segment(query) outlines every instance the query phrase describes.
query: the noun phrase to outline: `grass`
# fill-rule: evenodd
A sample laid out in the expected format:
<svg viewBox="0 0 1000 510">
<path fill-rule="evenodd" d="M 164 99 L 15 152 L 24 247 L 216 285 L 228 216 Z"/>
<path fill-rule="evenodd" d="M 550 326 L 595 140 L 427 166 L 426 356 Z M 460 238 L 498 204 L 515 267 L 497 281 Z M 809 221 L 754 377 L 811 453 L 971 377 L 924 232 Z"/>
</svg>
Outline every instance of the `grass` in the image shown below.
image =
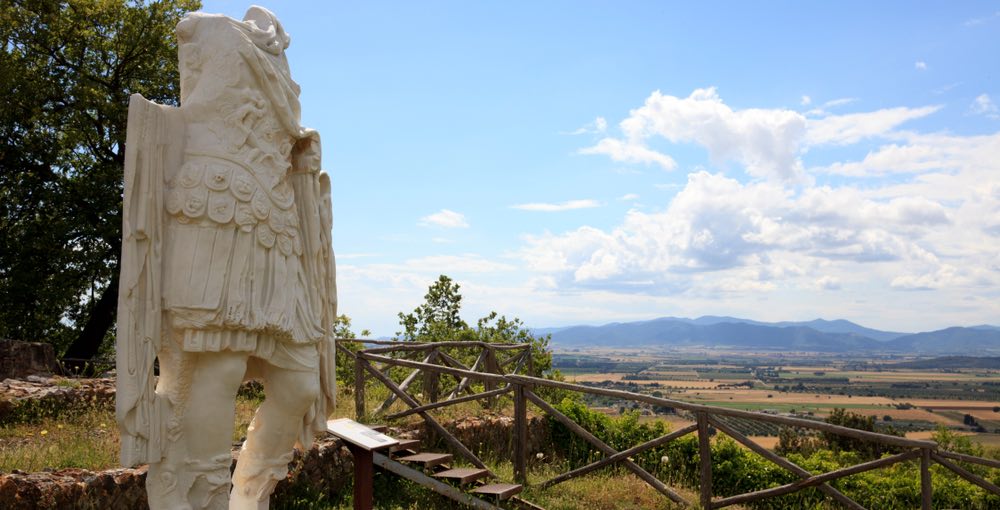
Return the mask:
<svg viewBox="0 0 1000 510">
<path fill-rule="evenodd" d="M 15 470 L 34 472 L 46 469 L 78 468 L 91 469 L 106 469 L 118 466 L 119 437 L 112 412 L 107 409 L 94 408 L 71 417 L 49 417 L 33 423 L 19 424 L 0 428 L 0 471 L 7 472 Z"/>
</svg>

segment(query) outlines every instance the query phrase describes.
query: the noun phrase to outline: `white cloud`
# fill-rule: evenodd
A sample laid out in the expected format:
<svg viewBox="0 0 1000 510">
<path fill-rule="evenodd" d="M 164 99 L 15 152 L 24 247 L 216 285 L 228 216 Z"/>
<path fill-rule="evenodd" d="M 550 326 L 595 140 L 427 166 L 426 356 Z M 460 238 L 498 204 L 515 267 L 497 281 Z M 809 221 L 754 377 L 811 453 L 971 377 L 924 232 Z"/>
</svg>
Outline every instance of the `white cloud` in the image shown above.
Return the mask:
<svg viewBox="0 0 1000 510">
<path fill-rule="evenodd" d="M 992 100 L 988 94 L 984 93 L 975 98 L 973 102 L 970 106 L 970 112 L 976 115 L 983 115 L 995 119 L 1000 118 L 1000 114 L 998 114 L 998 107 Z"/>
<path fill-rule="evenodd" d="M 573 131 L 563 133 L 561 134 L 574 135 L 593 134 L 597 134 L 605 132 L 607 128 L 607 122 L 605 118 L 599 116 L 595 118 L 595 120 L 580 127 Z"/>
<path fill-rule="evenodd" d="M 818 290 L 841 290 L 841 282 L 839 278 L 833 276 L 825 275 L 816 280 L 815 284 Z"/>
<path fill-rule="evenodd" d="M 637 200 L 641 197 L 637 194 L 633 193 L 629 193 L 620 197 L 619 200 L 626 201 L 632 201 Z"/>
<path fill-rule="evenodd" d="M 809 118 L 797 112 L 781 109 L 753 109 L 733 110 L 722 101 L 715 88 L 696 89 L 686 98 L 674 97 L 655 91 L 645 100 L 644 105 L 631 111 L 628 117 L 619 124 L 624 138 L 605 137 L 595 145 L 579 150 L 583 154 L 606 154 L 616 161 L 640 163 L 656 163 L 667 169 L 676 168 L 676 162 L 668 155 L 650 148 L 649 142 L 659 138 L 674 144 L 694 143 L 706 148 L 712 161 L 717 164 L 732 161 L 740 163 L 749 175 L 760 178 L 799 183 L 807 181 L 799 155 L 808 147 L 826 145 L 851 145 L 865 139 L 894 136 L 896 128 L 906 122 L 929 115 L 939 110 L 941 106 L 927 106 L 915 108 L 899 107 L 866 112 L 835 115 L 820 109 L 809 112 Z M 855 98 L 841 98 L 827 102 L 824 106 L 839 106 L 853 102 Z"/>
<path fill-rule="evenodd" d="M 954 211 L 942 204 L 923 197 L 900 197 L 878 201 L 853 188 L 808 188 L 797 194 L 777 184 L 764 182 L 744 184 L 717 174 L 699 172 L 690 175 L 687 186 L 677 194 L 665 211 L 654 213 L 630 211 L 619 226 L 607 231 L 585 226 L 570 232 L 527 237 L 521 256 L 532 270 L 554 277 L 565 287 L 609 288 L 623 291 L 633 287 L 627 282 L 652 281 L 659 292 L 684 292 L 697 287 L 701 292 L 775 289 L 776 281 L 813 277 L 802 285 L 830 289 L 840 282 L 838 275 L 829 274 L 829 267 L 854 267 L 861 265 L 911 267 L 940 266 L 939 257 L 925 246 L 931 234 L 952 228 Z M 885 284 L 890 284 L 890 274 L 885 275 Z"/>
<path fill-rule="evenodd" d="M 811 105 L 812 101 L 811 97 L 807 95 L 803 95 L 801 98 L 800 103 L 802 106 L 806 106 Z"/>
<path fill-rule="evenodd" d="M 843 98 L 839 98 L 828 101 L 823 104 L 823 108 L 834 108 L 852 103 L 858 101 L 858 98 L 848 97 Z"/>
<path fill-rule="evenodd" d="M 460 213 L 446 209 L 442 209 L 441 211 L 422 217 L 418 224 L 422 226 L 434 226 L 444 228 L 467 228 L 469 225 L 464 215 Z"/>
<path fill-rule="evenodd" d="M 585 154 L 607 154 L 617 161 L 648 162 L 656 161 L 669 170 L 676 165 L 673 159 L 646 146 L 647 141 L 655 137 L 660 137 L 672 143 L 696 143 L 707 148 L 714 162 L 736 161 L 744 165 L 749 173 L 759 177 L 793 179 L 800 177 L 801 167 L 796 156 L 798 143 L 805 131 L 805 118 L 799 113 L 789 110 L 748 109 L 735 111 L 723 103 L 714 87 L 694 91 L 686 99 L 665 95 L 658 91 L 653 92 L 641 107 L 631 111 L 629 117 L 619 124 L 625 139 L 605 138 L 595 146 L 580 150 Z"/>
<path fill-rule="evenodd" d="M 963 25 L 970 27 L 984 24 L 993 20 L 1000 17 L 1000 10 L 990 15 L 985 16 L 976 18 L 972 18 L 965 21 Z"/>
<path fill-rule="evenodd" d="M 940 183 L 936 182 L 929 186 L 919 186 L 919 190 L 911 187 L 905 189 L 899 188 L 900 192 L 927 196 L 938 195 L 945 190 L 949 190 L 948 199 L 964 198 L 967 194 L 968 187 L 976 182 L 990 182 L 995 171 L 996 161 L 1000 160 L 1000 134 L 975 136 L 923 135 L 910 133 L 899 136 L 897 142 L 882 146 L 868 153 L 863 160 L 838 162 L 814 171 L 857 177 L 896 174 L 919 174 L 918 180 L 936 179 L 934 174 L 952 174 L 961 171 L 968 176 L 968 180 L 949 178 L 949 182 Z"/>
<path fill-rule="evenodd" d="M 808 124 L 808 132 L 806 138 L 806 142 L 811 145 L 829 144 L 842 145 L 854 144 L 864 139 L 887 135 L 898 126 L 908 121 L 929 115 L 939 110 L 941 106 L 927 106 L 918 108 L 897 107 L 869 112 L 838 115 L 831 115 L 817 119 L 809 119 Z"/>
<path fill-rule="evenodd" d="M 588 155 L 597 154 L 605 154 L 615 161 L 627 163 L 641 163 L 646 164 L 655 163 L 665 170 L 672 170 L 676 167 L 676 163 L 671 157 L 648 148 L 638 143 L 630 143 L 612 138 L 603 138 L 596 145 L 579 150 L 579 153 Z"/>
<path fill-rule="evenodd" d="M 928 69 L 928 65 L 923 61 L 916 61 L 914 65 L 915 69 L 919 71 L 925 71 Z"/>
<path fill-rule="evenodd" d="M 557 212 L 580 209 L 601 207 L 601 203 L 595 200 L 589 199 L 582 199 L 580 200 L 572 200 L 559 203 L 531 203 L 519 204 L 510 206 L 511 208 L 520 210 L 546 212 Z"/>
</svg>

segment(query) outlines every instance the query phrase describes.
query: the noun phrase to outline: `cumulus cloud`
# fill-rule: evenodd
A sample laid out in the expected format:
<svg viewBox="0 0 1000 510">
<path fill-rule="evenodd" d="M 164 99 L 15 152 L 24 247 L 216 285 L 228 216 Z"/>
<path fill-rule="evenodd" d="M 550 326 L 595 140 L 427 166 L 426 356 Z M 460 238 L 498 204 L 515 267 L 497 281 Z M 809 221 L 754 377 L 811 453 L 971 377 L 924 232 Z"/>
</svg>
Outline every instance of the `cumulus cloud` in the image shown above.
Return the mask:
<svg viewBox="0 0 1000 510">
<path fill-rule="evenodd" d="M 803 95 L 801 98 L 800 103 L 802 106 L 806 106 L 811 105 L 812 101 L 811 97 L 807 95 Z"/>
<path fill-rule="evenodd" d="M 919 71 L 925 71 L 928 69 L 928 65 L 923 61 L 916 61 L 914 65 L 914 68 Z"/>
<path fill-rule="evenodd" d="M 654 213 L 630 211 L 619 226 L 607 231 L 587 226 L 569 232 L 528 237 L 521 255 L 531 269 L 553 276 L 567 286 L 626 287 L 626 282 L 651 281 L 662 290 L 682 291 L 694 285 L 718 291 L 774 289 L 774 280 L 798 277 L 820 269 L 826 264 L 864 264 L 897 261 L 918 264 L 937 264 L 937 257 L 920 244 L 928 231 L 949 225 L 952 221 L 944 205 L 922 197 L 902 197 L 886 200 L 872 200 L 854 188 L 810 188 L 797 194 L 778 184 L 766 182 L 743 183 L 728 177 L 703 171 L 691 174 L 687 184 L 663 211 Z M 833 284 L 832 275 L 823 282 L 828 290 Z"/>
<path fill-rule="evenodd" d="M 620 197 L 619 200 L 626 201 L 632 201 L 637 200 L 641 197 L 637 194 L 633 193 L 629 193 Z"/>
<path fill-rule="evenodd" d="M 464 215 L 460 213 L 446 209 L 442 209 L 441 211 L 422 217 L 418 223 L 421 226 L 432 226 L 444 228 L 467 228 L 469 225 Z"/>
<path fill-rule="evenodd" d="M 970 112 L 973 114 L 986 116 L 995 119 L 1000 118 L 997 105 L 993 102 L 989 95 L 984 93 L 976 97 L 970 107 Z"/>
<path fill-rule="evenodd" d="M 631 111 L 629 117 L 619 124 L 628 142 L 638 145 L 653 137 L 660 137 L 672 143 L 695 143 L 706 148 L 714 162 L 735 161 L 744 165 L 750 175 L 788 179 L 797 177 L 801 169 L 796 156 L 796 142 L 805 133 L 805 118 L 800 114 L 791 110 L 775 109 L 747 109 L 735 111 L 724 103 L 715 87 L 694 90 L 687 98 L 678 98 L 655 91 L 647 98 L 643 106 Z"/>
<path fill-rule="evenodd" d="M 544 212 L 557 212 L 580 209 L 601 207 L 600 202 L 590 199 L 582 199 L 580 200 L 572 200 L 559 203 L 531 203 L 519 204 L 510 206 L 511 208 L 520 210 Z"/>
<path fill-rule="evenodd" d="M 812 146 L 854 144 L 865 139 L 890 136 L 903 123 L 929 115 L 939 110 L 941 106 L 927 106 L 915 108 L 899 107 L 866 112 L 835 115 L 819 109 L 810 112 L 810 117 L 791 110 L 750 108 L 737 111 L 725 104 L 714 87 L 694 90 L 686 99 L 654 91 L 640 107 L 632 110 L 627 118 L 620 122 L 621 138 L 605 137 L 592 146 L 579 150 L 583 154 L 604 154 L 619 162 L 656 164 L 665 169 L 674 169 L 677 165 L 672 156 L 650 148 L 650 143 L 659 139 L 675 144 L 692 143 L 706 148 L 713 163 L 737 162 L 749 175 L 759 178 L 787 182 L 802 182 L 806 180 L 800 156 L 804 150 Z M 853 102 L 855 98 L 842 98 L 827 102 L 825 106 L 839 106 Z"/>
</svg>

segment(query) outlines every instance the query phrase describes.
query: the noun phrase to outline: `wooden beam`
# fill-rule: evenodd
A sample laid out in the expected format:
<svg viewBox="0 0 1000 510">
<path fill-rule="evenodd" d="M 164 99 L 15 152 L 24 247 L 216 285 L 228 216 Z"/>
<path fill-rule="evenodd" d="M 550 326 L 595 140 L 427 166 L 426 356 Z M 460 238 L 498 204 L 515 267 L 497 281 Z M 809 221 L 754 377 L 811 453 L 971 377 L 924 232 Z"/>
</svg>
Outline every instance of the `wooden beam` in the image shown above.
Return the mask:
<svg viewBox="0 0 1000 510">
<path fill-rule="evenodd" d="M 421 485 L 451 499 L 477 510 L 501 510 L 503 509 L 473 496 L 447 483 L 435 479 L 418 470 L 401 464 L 380 453 L 374 453 L 373 458 L 375 465 Z"/>
<path fill-rule="evenodd" d="M 949 459 L 965 462 L 977 464 L 993 468 L 1000 468 L 1000 461 L 976 457 L 964 454 L 940 450 L 936 452 L 938 456 Z"/>
<path fill-rule="evenodd" d="M 931 449 L 921 449 L 921 510 L 931 510 L 933 496 L 932 481 L 930 468 L 931 458 Z"/>
<path fill-rule="evenodd" d="M 354 386 L 355 398 L 355 416 L 356 420 L 361 421 L 366 414 L 365 391 L 365 361 L 359 357 L 355 357 L 355 382 Z"/>
<path fill-rule="evenodd" d="M 397 398 L 396 393 L 391 393 L 383 403 L 375 410 L 373 414 L 378 414 L 386 411 Z M 404 392 L 420 373 L 421 369 L 414 369 L 402 382 L 399 387 Z M 437 351 L 433 351 L 424 357 L 422 363 L 432 363 L 436 356 Z"/>
<path fill-rule="evenodd" d="M 506 384 L 507 380 L 504 375 L 491 374 L 451 368 L 438 365 L 434 365 L 407 360 L 390 358 L 385 356 L 377 355 L 363 351 L 359 351 L 358 356 L 366 360 L 393 364 L 413 368 L 421 368 L 426 370 L 452 374 L 461 377 L 466 376 L 472 379 L 485 380 L 489 380 Z"/>
<path fill-rule="evenodd" d="M 580 436 L 606 455 L 613 455 L 618 452 L 569 418 L 529 390 L 525 389 L 525 396 L 536 405 L 572 431 Z M 651 474 L 633 462 L 626 459 L 622 464 L 651 486 L 675 502 L 688 505 L 689 503 Z"/>
<path fill-rule="evenodd" d="M 514 425 L 512 435 L 512 446 L 514 478 L 516 482 L 523 485 L 527 483 L 527 457 L 528 453 L 527 448 L 527 404 L 525 394 L 525 387 L 518 385 L 514 387 L 513 397 L 514 403 Z"/>
<path fill-rule="evenodd" d="M 932 452 L 931 457 L 932 459 L 970 482 L 974 483 L 985 490 L 993 494 L 1000 495 L 1000 488 L 979 476 L 949 461 L 937 454 Z"/>
<path fill-rule="evenodd" d="M 468 377 L 462 377 L 456 387 L 445 400 L 450 400 L 455 398 L 464 391 L 470 380 Z M 470 371 L 476 372 L 479 367 L 484 360 L 487 352 L 484 349 L 474 363 Z M 454 368 L 460 368 L 459 366 Z"/>
<path fill-rule="evenodd" d="M 514 386 L 508 385 L 491 392 L 483 392 L 465 396 L 450 400 L 444 400 L 437 402 L 423 405 L 419 407 L 409 409 L 386 415 L 386 419 L 395 419 L 400 418 L 421 412 L 449 406 L 468 401 L 497 396 L 511 391 Z"/>
<path fill-rule="evenodd" d="M 680 437 L 699 430 L 696 423 L 684 428 L 615 454 L 598 461 L 555 477 L 541 484 L 540 488 L 546 488 L 576 477 L 581 476 L 608 465 L 628 458 L 633 455 L 641 453 L 649 449 L 661 446 L 670 442 Z"/>
<path fill-rule="evenodd" d="M 477 467 L 485 469 L 489 469 L 484 463 L 459 441 L 429 414 L 425 411 L 420 411 L 419 414 L 430 427 L 442 437 L 447 443 L 464 457 L 471 463 Z M 408 394 L 400 391 L 393 381 L 383 374 L 374 369 L 364 357 L 359 356 L 359 362 L 364 363 L 364 368 L 377 378 L 391 390 L 396 393 L 406 404 L 414 408 L 420 407 L 420 404 Z M 496 476 L 491 470 L 491 476 Z"/>
<path fill-rule="evenodd" d="M 419 351 L 445 347 L 457 347 L 470 348 L 474 347 L 483 348 L 487 346 L 501 350 L 512 350 L 521 349 L 530 345 L 528 344 L 489 344 L 484 342 L 472 341 L 468 342 L 460 341 L 444 341 L 440 342 L 421 343 L 409 342 L 389 342 L 390 346 L 370 349 L 364 351 L 370 354 L 380 354 L 389 352 L 406 351 Z M 379 342 L 372 341 L 367 343 L 379 344 Z"/>
<path fill-rule="evenodd" d="M 710 510 L 713 508 L 712 497 L 712 465 L 708 415 L 702 411 L 697 414 L 697 425 L 699 448 L 699 456 L 700 478 L 699 490 L 701 507 L 705 510 Z"/>
<path fill-rule="evenodd" d="M 803 479 L 792 483 L 767 489 L 725 498 L 717 501 L 713 504 L 713 508 L 720 508 L 731 505 L 747 503 L 767 498 L 780 496 L 811 487 L 823 484 L 836 479 L 880 468 L 919 457 L 921 450 L 911 450 L 900 454 L 875 460 Z"/>
</svg>

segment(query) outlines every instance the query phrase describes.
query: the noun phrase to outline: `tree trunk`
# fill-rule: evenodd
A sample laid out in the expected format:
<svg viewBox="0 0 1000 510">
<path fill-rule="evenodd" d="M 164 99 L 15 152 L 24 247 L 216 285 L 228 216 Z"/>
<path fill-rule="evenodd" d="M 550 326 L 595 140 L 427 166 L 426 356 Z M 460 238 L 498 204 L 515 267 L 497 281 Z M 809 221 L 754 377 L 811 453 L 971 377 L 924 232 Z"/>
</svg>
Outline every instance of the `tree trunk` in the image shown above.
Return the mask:
<svg viewBox="0 0 1000 510">
<path fill-rule="evenodd" d="M 99 352 L 105 336 L 115 320 L 117 311 L 119 278 L 117 269 L 113 274 L 112 278 L 91 312 L 86 324 L 80 334 L 68 348 L 64 354 L 63 370 L 69 373 L 80 375 L 93 375 L 97 368 L 86 361 L 93 359 Z"/>
</svg>

